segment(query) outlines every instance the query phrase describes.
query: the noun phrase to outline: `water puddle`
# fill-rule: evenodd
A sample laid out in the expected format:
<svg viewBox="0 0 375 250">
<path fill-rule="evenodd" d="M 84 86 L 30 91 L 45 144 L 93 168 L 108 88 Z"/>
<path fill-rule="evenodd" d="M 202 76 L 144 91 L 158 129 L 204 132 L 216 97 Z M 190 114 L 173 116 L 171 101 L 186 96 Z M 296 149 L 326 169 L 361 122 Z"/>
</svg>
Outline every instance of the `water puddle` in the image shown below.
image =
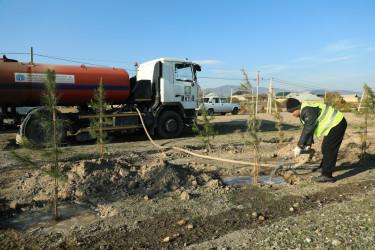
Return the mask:
<svg viewBox="0 0 375 250">
<path fill-rule="evenodd" d="M 222 178 L 222 182 L 227 185 L 232 185 L 241 187 L 245 187 L 251 185 L 253 182 L 253 176 L 228 176 L 230 177 L 226 177 Z M 265 184 L 274 185 L 283 185 L 288 184 L 282 177 L 276 176 L 259 176 L 260 178 L 260 182 Z"/>
<path fill-rule="evenodd" d="M 71 203 L 63 203 L 58 206 L 60 218 L 58 221 L 54 221 L 53 210 L 53 206 L 50 212 L 45 208 L 34 208 L 27 211 L 15 214 L 13 218 L 7 220 L 2 223 L 9 229 L 19 230 L 26 233 L 31 232 L 38 230 L 42 233 L 49 234 L 50 232 L 61 233 L 65 232 L 70 231 L 84 225 L 88 224 L 99 217 L 95 210 L 83 204 Z"/>
</svg>

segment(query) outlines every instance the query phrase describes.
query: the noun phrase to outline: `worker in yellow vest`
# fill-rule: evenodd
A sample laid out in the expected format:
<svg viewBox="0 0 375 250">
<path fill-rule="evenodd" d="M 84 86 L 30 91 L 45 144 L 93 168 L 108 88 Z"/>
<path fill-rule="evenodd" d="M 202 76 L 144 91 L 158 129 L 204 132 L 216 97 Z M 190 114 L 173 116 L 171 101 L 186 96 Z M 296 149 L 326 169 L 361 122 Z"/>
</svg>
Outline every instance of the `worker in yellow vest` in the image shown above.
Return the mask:
<svg viewBox="0 0 375 250">
<path fill-rule="evenodd" d="M 307 147 L 311 147 L 312 143 L 314 143 L 313 136 L 315 134 L 317 138 L 323 135 L 324 137 L 322 144 L 322 149 L 323 158 L 319 167 L 322 173 L 320 177 L 313 177 L 312 180 L 318 182 L 334 182 L 333 173 L 336 165 L 337 155 L 347 127 L 347 123 L 343 114 L 332 107 L 322 103 L 302 103 L 298 100 L 294 98 L 289 98 L 287 101 L 287 111 L 291 113 L 294 117 L 299 117 L 303 126 L 303 130 L 302 132 L 296 148 L 293 150 L 296 158 L 301 154 L 301 150 Z"/>
</svg>

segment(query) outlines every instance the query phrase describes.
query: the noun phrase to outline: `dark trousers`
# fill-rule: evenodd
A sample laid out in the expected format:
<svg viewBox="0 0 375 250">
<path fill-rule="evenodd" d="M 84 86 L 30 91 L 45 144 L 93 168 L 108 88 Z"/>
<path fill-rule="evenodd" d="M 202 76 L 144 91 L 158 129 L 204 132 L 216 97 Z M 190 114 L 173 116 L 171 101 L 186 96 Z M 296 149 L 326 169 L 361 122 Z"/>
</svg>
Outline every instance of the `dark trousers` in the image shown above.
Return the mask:
<svg viewBox="0 0 375 250">
<path fill-rule="evenodd" d="M 336 166 L 336 162 L 339 149 L 343 139 L 347 127 L 347 123 L 345 118 L 343 118 L 341 122 L 337 125 L 331 129 L 328 135 L 324 137 L 322 144 L 322 151 L 323 157 L 320 167 L 321 165 L 322 171 L 322 175 L 329 177 L 332 177 L 332 173 L 333 173 Z"/>
</svg>

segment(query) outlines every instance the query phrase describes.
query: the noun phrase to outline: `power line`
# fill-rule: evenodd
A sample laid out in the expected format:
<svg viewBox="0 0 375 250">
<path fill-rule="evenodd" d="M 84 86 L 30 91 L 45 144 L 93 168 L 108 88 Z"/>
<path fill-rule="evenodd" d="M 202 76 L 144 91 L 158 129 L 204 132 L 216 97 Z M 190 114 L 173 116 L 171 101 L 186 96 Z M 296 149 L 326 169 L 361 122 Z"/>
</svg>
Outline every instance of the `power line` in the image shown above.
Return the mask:
<svg viewBox="0 0 375 250">
<path fill-rule="evenodd" d="M 0 54 L 26 54 L 24 55 L 29 54 L 31 53 L 14 52 L 0 52 Z"/>
<path fill-rule="evenodd" d="M 314 90 L 318 88 L 325 90 L 335 90 L 332 88 L 324 88 L 320 87 L 317 83 L 307 81 L 295 80 L 286 80 L 279 78 L 274 78 L 273 76 L 273 80 L 277 83 L 288 87 L 292 86 L 302 88 L 309 90 Z M 89 59 L 79 58 L 65 57 L 53 56 L 38 54 L 33 54 L 36 56 L 47 58 L 64 61 L 87 65 L 103 67 L 113 67 L 111 66 L 103 65 L 80 61 L 76 61 L 79 60 L 101 61 L 106 62 L 129 63 L 125 61 L 115 61 L 99 59 Z M 228 81 L 242 81 L 244 78 L 222 77 L 200 76 L 198 77 L 201 79 L 219 80 Z M 7 54 L 24 55 L 28 55 L 31 53 L 17 52 L 0 52 L 0 54 Z M 206 69 L 215 70 L 236 71 L 240 72 L 240 70 L 214 68 L 206 67 Z M 265 79 L 263 78 L 258 80 L 262 82 L 270 80 L 270 78 Z M 132 68 L 124 68 L 125 70 L 130 71 L 137 71 Z M 249 79 L 252 81 L 256 81 L 257 79 Z M 340 88 L 343 90 L 348 90 L 350 89 Z M 283 76 L 276 74 L 271 74 L 278 76 Z M 76 59 L 78 60 L 71 60 Z"/>
<path fill-rule="evenodd" d="M 222 80 L 240 81 L 244 80 L 242 79 L 244 78 L 232 78 L 216 77 L 200 76 L 198 77 L 200 78 L 207 79 Z M 260 79 L 260 81 L 264 81 L 269 80 L 271 79 Z M 258 79 L 249 79 L 255 81 Z"/>
<path fill-rule="evenodd" d="M 300 84 L 285 80 L 274 78 L 273 77 L 273 81 L 281 84 L 286 84 L 284 85 L 299 87 L 311 90 L 317 89 L 310 86 L 301 84 Z"/>
<path fill-rule="evenodd" d="M 86 62 L 82 62 L 68 59 L 61 58 L 50 56 L 38 54 L 34 54 L 34 55 L 47 58 L 59 60 L 73 62 L 81 64 L 94 66 L 103 67 L 111 67 L 111 66 L 95 64 Z M 133 69 L 125 69 L 128 71 L 136 71 Z"/>
<path fill-rule="evenodd" d="M 47 57 L 62 59 L 66 60 L 68 59 L 85 60 L 94 61 L 111 62 L 122 63 L 126 63 L 133 64 L 134 62 L 125 61 L 111 60 L 103 59 L 87 58 L 69 57 L 59 56 L 49 55 L 51 56 L 36 54 L 34 52 L 34 55 L 37 55 Z M 17 52 L 0 52 L 0 54 L 21 54 L 28 55 L 31 53 Z"/>
<path fill-rule="evenodd" d="M 111 67 L 111 66 L 96 64 L 85 62 L 73 60 L 68 59 L 61 57 L 44 55 L 40 54 L 33 53 L 35 54 L 32 55 L 36 56 L 53 59 L 62 61 L 66 61 L 81 64 L 94 66 L 103 67 Z M 30 53 L 12 52 L 0 52 L 0 54 L 18 54 L 29 55 Z M 101 61 L 105 61 L 107 60 L 92 59 L 88 59 L 91 60 Z M 124 68 L 128 71 L 135 71 L 135 69 L 128 69 Z M 108 60 L 106 61 L 110 62 L 112 61 Z"/>
</svg>

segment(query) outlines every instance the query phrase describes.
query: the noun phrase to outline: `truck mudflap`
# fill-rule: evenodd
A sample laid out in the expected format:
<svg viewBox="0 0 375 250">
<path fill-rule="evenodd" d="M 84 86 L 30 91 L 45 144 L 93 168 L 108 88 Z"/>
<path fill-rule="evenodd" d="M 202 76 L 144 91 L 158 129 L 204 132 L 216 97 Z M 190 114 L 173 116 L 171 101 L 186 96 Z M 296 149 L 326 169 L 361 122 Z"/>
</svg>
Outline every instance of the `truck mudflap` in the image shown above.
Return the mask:
<svg viewBox="0 0 375 250">
<path fill-rule="evenodd" d="M 38 109 L 35 109 L 30 112 L 29 112 L 23 121 L 20 126 L 19 133 L 16 134 L 16 144 L 22 144 L 24 142 L 23 139 L 26 135 L 25 134 L 27 124 L 31 118 L 32 115 L 36 113 Z"/>
</svg>

